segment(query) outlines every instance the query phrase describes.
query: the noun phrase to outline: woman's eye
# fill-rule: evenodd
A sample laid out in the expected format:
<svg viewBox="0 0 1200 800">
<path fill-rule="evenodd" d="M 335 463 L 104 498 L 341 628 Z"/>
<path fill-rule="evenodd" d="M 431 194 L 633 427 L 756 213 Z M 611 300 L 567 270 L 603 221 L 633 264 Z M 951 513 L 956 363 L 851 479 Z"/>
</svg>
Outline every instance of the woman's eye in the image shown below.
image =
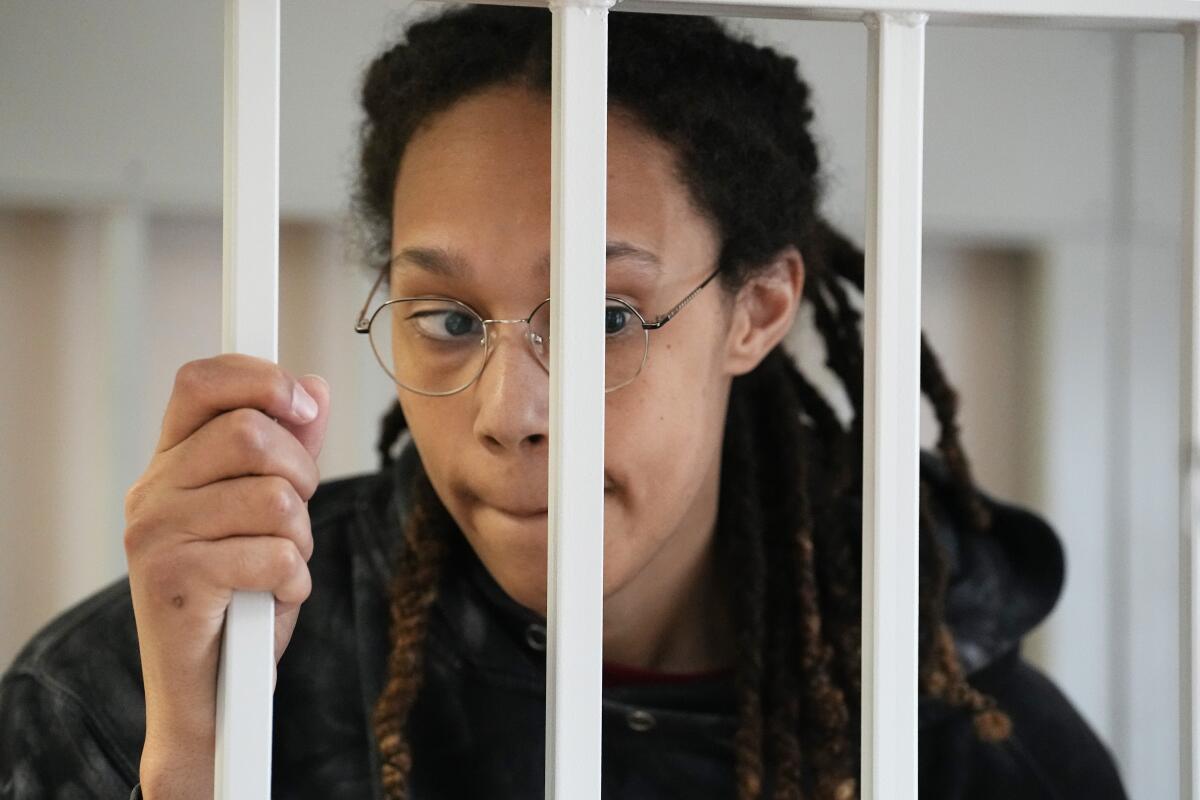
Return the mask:
<svg viewBox="0 0 1200 800">
<path fill-rule="evenodd" d="M 483 333 L 478 330 L 479 321 L 468 314 L 455 311 L 426 311 L 414 314 L 410 317 L 422 335 L 436 339 L 446 341 L 467 336 L 477 340 Z"/>
<path fill-rule="evenodd" d="M 629 323 L 631 315 L 629 309 L 619 306 L 608 306 L 606 310 L 606 335 L 613 335 L 621 332 Z"/>
</svg>

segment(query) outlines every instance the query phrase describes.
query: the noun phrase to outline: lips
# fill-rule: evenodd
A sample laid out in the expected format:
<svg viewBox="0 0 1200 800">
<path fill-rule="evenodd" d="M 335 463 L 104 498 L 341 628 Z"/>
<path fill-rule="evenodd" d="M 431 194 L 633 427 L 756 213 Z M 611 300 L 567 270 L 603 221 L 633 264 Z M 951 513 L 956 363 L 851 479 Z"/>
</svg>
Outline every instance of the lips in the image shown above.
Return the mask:
<svg viewBox="0 0 1200 800">
<path fill-rule="evenodd" d="M 544 504 L 537 504 L 533 503 L 518 505 L 509 505 L 502 503 L 489 502 L 482 493 L 473 493 L 476 500 L 506 515 L 517 518 L 536 517 L 547 513 L 548 507 Z M 606 493 L 615 490 L 614 484 L 606 477 L 604 487 Z"/>
<path fill-rule="evenodd" d="M 474 499 L 482 504 L 509 516 L 516 517 L 534 517 L 547 511 L 546 498 L 544 494 L 540 497 L 534 497 L 528 498 L 527 502 L 512 502 L 516 498 L 509 497 L 505 502 L 493 502 L 485 494 L 477 494 Z M 496 496 L 504 497 L 499 492 Z"/>
<path fill-rule="evenodd" d="M 505 514 L 515 517 L 529 517 L 538 516 L 547 512 L 547 508 L 533 509 L 509 509 L 497 506 L 493 506 L 498 510 Z"/>
</svg>

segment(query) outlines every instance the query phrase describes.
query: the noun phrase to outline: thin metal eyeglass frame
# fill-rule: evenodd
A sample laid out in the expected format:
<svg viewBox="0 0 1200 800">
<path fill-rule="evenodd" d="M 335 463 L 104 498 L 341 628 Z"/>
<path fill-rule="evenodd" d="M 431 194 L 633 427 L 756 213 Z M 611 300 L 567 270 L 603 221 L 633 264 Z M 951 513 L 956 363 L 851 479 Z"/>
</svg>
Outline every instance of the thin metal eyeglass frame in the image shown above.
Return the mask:
<svg viewBox="0 0 1200 800">
<path fill-rule="evenodd" d="M 380 285 L 389 273 L 390 262 L 379 269 L 379 275 L 360 311 L 355 326 L 355 333 L 369 335 L 371 326 L 378 313 L 386 306 L 403 301 L 428 299 L 454 302 L 470 311 L 484 326 L 484 356 L 480 368 L 470 380 L 461 387 L 445 392 L 426 392 L 406 386 L 389 374 L 396 383 L 409 391 L 428 396 L 448 396 L 464 390 L 477 380 L 486 365 L 491 339 L 487 325 L 491 323 L 524 323 L 528 326 L 539 309 L 551 300 L 550 296 L 538 303 L 527 317 L 522 319 L 485 319 L 470 306 L 456 298 L 438 295 L 425 295 L 397 298 L 384 302 L 368 316 L 367 311 Z M 605 298 L 621 303 L 634 312 L 644 332 L 660 329 L 679 313 L 720 271 L 719 265 L 699 285 L 668 311 L 650 322 L 631 304 L 612 296 Z M 648 357 L 649 339 L 647 332 L 642 361 L 634 374 L 624 383 L 604 389 L 606 393 L 629 385 L 642 371 Z M 535 359 L 549 374 L 548 366 L 534 353 Z M 533 344 L 526 335 L 527 342 L 532 349 Z"/>
</svg>

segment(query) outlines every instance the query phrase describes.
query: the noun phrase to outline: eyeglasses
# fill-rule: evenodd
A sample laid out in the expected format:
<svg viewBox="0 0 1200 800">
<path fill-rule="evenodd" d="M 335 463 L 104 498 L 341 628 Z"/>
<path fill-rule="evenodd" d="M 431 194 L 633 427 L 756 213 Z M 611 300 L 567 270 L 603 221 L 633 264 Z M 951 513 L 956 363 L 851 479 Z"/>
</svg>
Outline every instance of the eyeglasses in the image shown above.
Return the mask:
<svg viewBox="0 0 1200 800">
<path fill-rule="evenodd" d="M 485 319 L 467 304 L 452 298 L 434 295 L 397 298 L 385 302 L 368 317 L 367 309 L 389 269 L 384 265 L 356 321 L 355 332 L 368 335 L 373 351 L 382 368 L 401 387 L 422 395 L 441 396 L 456 394 L 471 385 L 484 370 L 495 325 L 520 323 L 526 326 L 524 337 L 539 364 L 549 373 L 550 351 L 550 297 L 541 301 L 525 319 Z M 645 366 L 649 347 L 649 331 L 661 329 L 719 273 L 719 266 L 675 306 L 649 323 L 630 303 L 608 295 L 605 316 L 605 392 L 629 385 Z"/>
</svg>

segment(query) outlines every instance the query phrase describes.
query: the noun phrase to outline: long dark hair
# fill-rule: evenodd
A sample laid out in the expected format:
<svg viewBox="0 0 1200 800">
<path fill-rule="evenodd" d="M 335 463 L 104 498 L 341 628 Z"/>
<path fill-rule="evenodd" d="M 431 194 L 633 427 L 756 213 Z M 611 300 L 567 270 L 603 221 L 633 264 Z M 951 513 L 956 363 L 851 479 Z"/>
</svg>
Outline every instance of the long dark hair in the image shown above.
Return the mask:
<svg viewBox="0 0 1200 800">
<path fill-rule="evenodd" d="M 848 425 L 780 345 L 751 372 L 733 380 L 725 427 L 716 544 L 731 570 L 729 602 L 737 621 L 739 660 L 735 672 L 740 720 L 735 740 L 738 799 L 758 798 L 770 773 L 777 798 L 849 799 L 857 796 L 860 679 L 861 475 L 863 357 L 859 312 L 851 298 L 863 288 L 863 253 L 818 215 L 821 179 L 810 123 L 809 87 L 798 77 L 795 60 L 732 35 L 710 17 L 615 12 L 609 16 L 609 101 L 673 148 L 681 180 L 720 236 L 720 286 L 732 294 L 788 244 L 798 247 L 807 266 L 804 296 L 825 346 L 826 364 L 838 378 L 853 411 Z M 446 9 L 407 28 L 407 37 L 370 64 L 362 91 L 363 121 L 356 209 L 374 255 L 386 259 L 390 249 L 393 186 L 407 142 L 422 121 L 472 92 L 503 83 L 549 94 L 551 74 L 551 15 L 544 9 L 473 5 Z M 374 722 L 388 798 L 406 798 L 411 762 L 404 723 L 420 686 L 424 634 L 446 546 L 438 531 L 447 514 L 420 469 L 391 600 L 392 645 L 385 688 L 376 704 Z M 974 714 L 976 733 L 988 741 L 1008 736 L 1009 719 L 966 681 L 942 614 L 947 565 L 932 536 L 929 487 L 922 482 L 919 674 L 921 691 Z M 957 398 L 932 351 L 922 339 L 921 386 L 939 420 L 938 450 L 950 477 L 950 497 L 942 510 L 962 526 L 980 531 L 990 524 L 958 439 Z M 398 402 L 384 418 L 378 449 L 385 466 L 406 424 Z"/>
</svg>

